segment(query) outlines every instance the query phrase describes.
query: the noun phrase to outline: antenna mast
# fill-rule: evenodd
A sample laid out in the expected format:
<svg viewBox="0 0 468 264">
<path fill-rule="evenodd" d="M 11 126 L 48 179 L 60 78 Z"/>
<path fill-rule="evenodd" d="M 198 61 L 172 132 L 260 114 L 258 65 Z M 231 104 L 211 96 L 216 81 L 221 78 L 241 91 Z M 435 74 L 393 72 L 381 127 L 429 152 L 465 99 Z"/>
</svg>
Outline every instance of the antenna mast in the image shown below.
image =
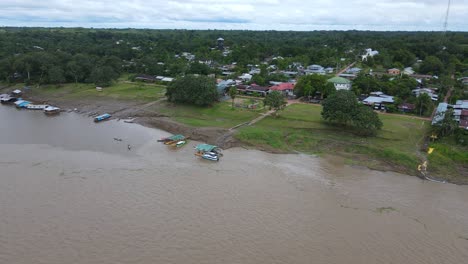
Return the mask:
<svg viewBox="0 0 468 264">
<path fill-rule="evenodd" d="M 444 27 L 443 29 L 444 35 L 446 34 L 448 22 L 449 12 L 450 10 L 451 0 L 448 1 L 448 5 L 447 7 L 445 19 L 444 23 Z"/>
</svg>

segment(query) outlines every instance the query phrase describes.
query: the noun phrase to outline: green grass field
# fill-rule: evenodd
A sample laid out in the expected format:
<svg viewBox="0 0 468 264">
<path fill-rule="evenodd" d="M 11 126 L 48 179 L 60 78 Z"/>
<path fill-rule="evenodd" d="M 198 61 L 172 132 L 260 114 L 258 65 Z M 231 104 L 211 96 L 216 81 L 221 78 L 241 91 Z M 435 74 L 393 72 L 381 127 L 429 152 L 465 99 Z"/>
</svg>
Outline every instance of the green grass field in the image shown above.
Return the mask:
<svg viewBox="0 0 468 264">
<path fill-rule="evenodd" d="M 433 154 L 428 155 L 429 166 L 431 170 L 438 175 L 443 175 L 443 178 L 455 182 L 466 184 L 468 184 L 468 147 L 463 147 L 454 143 L 453 137 L 449 137 L 437 142 L 430 144 L 430 147 L 434 148 Z"/>
<path fill-rule="evenodd" d="M 383 128 L 376 137 L 370 137 L 366 138 L 357 136 L 352 133 L 348 129 L 331 126 L 322 120 L 320 114 L 322 108 L 318 105 L 295 104 L 286 108 L 277 118 L 269 117 L 252 126 L 242 128 L 236 136 L 240 140 L 251 144 L 268 148 L 280 149 L 286 151 L 296 151 L 313 154 L 337 154 L 349 158 L 349 163 L 364 165 L 371 167 L 380 168 L 384 165 L 389 166 L 398 171 L 414 174 L 420 161 L 418 150 L 429 122 L 410 117 L 386 115 L 379 115 L 384 124 Z"/>
<path fill-rule="evenodd" d="M 252 110 L 236 108 L 232 109 L 230 101 L 226 101 L 217 103 L 210 107 L 201 107 L 190 105 L 186 105 L 166 103 L 156 106 L 155 110 L 169 116 L 178 122 L 197 127 L 215 127 L 230 128 L 253 119 L 265 110 Z"/>
<path fill-rule="evenodd" d="M 70 83 L 59 85 L 48 85 L 37 88 L 32 88 L 31 91 L 32 95 L 37 94 L 43 96 L 58 97 L 62 97 L 66 99 L 95 98 L 108 98 L 126 100 L 131 100 L 152 101 L 164 97 L 165 91 L 165 86 L 152 84 L 138 83 L 132 83 L 123 81 L 119 81 L 108 87 L 104 87 L 101 92 L 96 91 L 95 84 Z"/>
</svg>

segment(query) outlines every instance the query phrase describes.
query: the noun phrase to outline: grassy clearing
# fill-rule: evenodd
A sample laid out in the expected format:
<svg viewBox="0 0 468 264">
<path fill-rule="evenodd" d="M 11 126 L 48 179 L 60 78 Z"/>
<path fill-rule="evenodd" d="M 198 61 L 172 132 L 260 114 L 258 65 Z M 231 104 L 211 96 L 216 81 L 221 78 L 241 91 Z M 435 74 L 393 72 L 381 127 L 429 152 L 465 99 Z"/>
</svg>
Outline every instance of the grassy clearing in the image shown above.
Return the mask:
<svg viewBox="0 0 468 264">
<path fill-rule="evenodd" d="M 280 149 L 284 151 L 297 151 L 314 154 L 337 154 L 353 160 L 354 164 L 364 165 L 377 168 L 390 167 L 395 170 L 407 173 L 415 174 L 417 166 L 420 161 L 418 153 L 428 122 L 415 118 L 402 116 L 382 115 L 380 117 L 385 125 L 376 137 L 365 138 L 354 135 L 346 129 L 331 126 L 322 121 L 320 114 L 322 108 L 318 105 L 294 104 L 285 109 L 278 118 L 268 117 L 252 126 L 242 128 L 236 136 L 240 140 L 257 146 Z"/>
<path fill-rule="evenodd" d="M 231 106 L 231 102 L 226 101 L 217 103 L 211 107 L 201 107 L 190 105 L 183 105 L 167 103 L 164 103 L 157 105 L 155 110 L 169 116 L 179 122 L 196 127 L 215 127 L 230 128 L 253 119 L 265 110 L 252 110 L 236 108 L 232 109 Z"/>
<path fill-rule="evenodd" d="M 434 148 L 432 154 L 428 155 L 429 167 L 436 175 L 441 175 L 445 178 L 453 182 L 468 184 L 468 147 L 464 147 L 457 145 L 452 142 L 453 138 L 449 137 L 435 143 L 431 143 L 430 146 Z"/>
<path fill-rule="evenodd" d="M 47 85 L 36 88 L 31 88 L 31 95 L 36 95 L 54 97 L 61 97 L 65 99 L 97 98 L 109 98 L 123 100 L 131 100 L 152 101 L 164 97 L 165 90 L 165 86 L 159 85 L 140 83 L 132 83 L 124 81 L 118 81 L 118 82 L 109 87 L 105 87 L 101 92 L 96 91 L 95 84 L 70 83 L 59 85 Z"/>
</svg>

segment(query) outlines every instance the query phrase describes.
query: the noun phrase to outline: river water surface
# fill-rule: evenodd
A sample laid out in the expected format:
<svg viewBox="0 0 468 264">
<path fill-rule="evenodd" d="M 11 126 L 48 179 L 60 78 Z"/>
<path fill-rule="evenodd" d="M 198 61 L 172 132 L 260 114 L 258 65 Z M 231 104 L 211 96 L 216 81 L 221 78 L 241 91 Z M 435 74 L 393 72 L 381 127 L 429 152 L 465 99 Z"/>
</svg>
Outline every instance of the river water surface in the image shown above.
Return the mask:
<svg viewBox="0 0 468 264">
<path fill-rule="evenodd" d="M 34 264 L 200 263 L 468 263 L 468 187 L 422 181 L 415 177 L 346 166 L 340 160 L 319 158 L 303 155 L 275 155 L 253 150 L 229 149 L 219 163 L 199 159 L 192 154 L 195 141 L 176 151 L 155 141 L 169 133 L 116 121 L 95 124 L 90 117 L 66 112 L 56 117 L 45 116 L 42 112 L 20 111 L 8 106 L 0 106 L 0 263 Z"/>
</svg>

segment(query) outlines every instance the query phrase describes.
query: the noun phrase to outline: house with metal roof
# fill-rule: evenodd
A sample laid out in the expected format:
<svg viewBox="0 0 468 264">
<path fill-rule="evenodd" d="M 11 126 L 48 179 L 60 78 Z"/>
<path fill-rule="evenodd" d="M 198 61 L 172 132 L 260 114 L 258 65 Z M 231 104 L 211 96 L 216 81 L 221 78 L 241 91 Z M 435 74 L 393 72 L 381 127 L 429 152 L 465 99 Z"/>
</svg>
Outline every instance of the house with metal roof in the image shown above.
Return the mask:
<svg viewBox="0 0 468 264">
<path fill-rule="evenodd" d="M 394 102 L 394 96 L 390 96 L 385 94 L 382 92 L 372 92 L 369 97 L 365 98 L 362 102 L 365 104 L 370 105 L 389 104 L 393 104 Z"/>
<path fill-rule="evenodd" d="M 422 94 L 426 94 L 434 101 L 438 101 L 438 95 L 435 91 L 434 89 L 428 88 L 420 88 L 412 90 L 413 96 L 414 94 L 417 98 L 418 97 Z"/>
<path fill-rule="evenodd" d="M 350 90 L 352 85 L 352 82 L 349 80 L 345 78 L 337 76 L 327 80 L 327 82 L 333 83 L 336 90 Z"/>
<path fill-rule="evenodd" d="M 439 103 L 439 104 L 434 115 L 431 125 L 435 125 L 437 124 L 443 120 L 445 116 L 445 112 L 446 112 L 448 108 L 448 104 L 446 103 Z"/>
<path fill-rule="evenodd" d="M 354 68 L 349 68 L 351 69 L 346 70 L 346 73 L 351 74 L 357 74 L 363 69 L 356 67 L 352 67 Z"/>
<path fill-rule="evenodd" d="M 315 65 L 309 65 L 304 71 L 305 74 L 314 74 L 325 75 L 326 73 L 325 69 L 321 65 L 317 65 L 313 64 Z"/>
</svg>

